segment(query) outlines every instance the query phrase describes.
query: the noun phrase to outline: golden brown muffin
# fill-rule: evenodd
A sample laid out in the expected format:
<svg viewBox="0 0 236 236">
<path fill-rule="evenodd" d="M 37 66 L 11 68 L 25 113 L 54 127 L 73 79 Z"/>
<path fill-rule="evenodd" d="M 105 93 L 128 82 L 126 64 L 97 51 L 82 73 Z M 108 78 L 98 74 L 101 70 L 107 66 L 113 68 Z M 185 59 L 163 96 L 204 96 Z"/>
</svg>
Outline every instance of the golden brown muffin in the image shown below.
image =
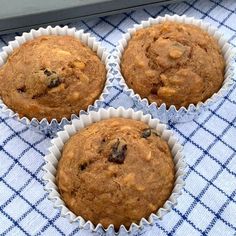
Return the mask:
<svg viewBox="0 0 236 236">
<path fill-rule="evenodd" d="M 39 119 L 46 118 L 49 120 L 55 118 L 59 120 L 64 117 L 70 118 L 72 113 L 78 114 L 80 110 L 85 109 L 97 99 L 102 92 L 105 82 L 106 73 L 104 65 L 96 54 L 88 47 L 82 44 L 78 39 L 68 36 L 42 36 L 25 43 L 15 50 L 9 57 L 5 65 L 1 68 L 0 75 L 0 94 L 5 104 L 21 116 L 25 116 L 29 118 L 35 117 Z"/>
<path fill-rule="evenodd" d="M 58 186 L 63 200 L 71 211 L 96 224 L 101 223 L 106 228 L 112 223 L 117 230 L 122 223 L 128 228 L 132 222 L 138 223 L 142 217 L 148 218 L 151 213 L 156 213 L 159 208 L 162 207 L 172 192 L 175 179 L 174 162 L 167 142 L 160 138 L 156 131 L 150 129 L 146 123 L 129 119 L 119 118 L 113 118 L 95 123 L 79 131 L 68 140 L 63 149 L 62 156 L 60 160 L 56 177 Z"/>
<path fill-rule="evenodd" d="M 151 102 L 156 102 L 158 106 L 165 102 L 167 106 L 175 105 L 178 109 L 182 106 L 186 107 L 190 104 L 196 104 L 201 101 L 204 101 L 220 89 L 224 78 L 224 72 L 225 62 L 217 42 L 213 37 L 196 26 L 192 25 L 170 22 L 165 22 L 143 29 L 137 31 L 129 41 L 127 46 L 123 54 L 121 62 L 121 70 L 127 85 L 143 97 L 147 98 Z"/>
</svg>

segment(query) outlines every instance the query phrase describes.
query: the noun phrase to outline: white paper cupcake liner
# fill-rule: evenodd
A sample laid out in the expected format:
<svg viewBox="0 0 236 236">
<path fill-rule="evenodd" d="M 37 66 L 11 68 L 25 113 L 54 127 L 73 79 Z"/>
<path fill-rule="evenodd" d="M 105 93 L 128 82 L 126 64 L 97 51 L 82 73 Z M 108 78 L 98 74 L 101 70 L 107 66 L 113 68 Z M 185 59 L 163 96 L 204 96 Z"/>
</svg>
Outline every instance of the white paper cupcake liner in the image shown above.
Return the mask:
<svg viewBox="0 0 236 236">
<path fill-rule="evenodd" d="M 105 65 L 107 70 L 107 75 L 109 68 L 107 64 L 108 58 L 108 54 L 104 48 L 98 43 L 94 37 L 91 37 L 89 33 L 86 33 L 82 30 L 76 30 L 76 28 L 70 28 L 67 26 L 62 27 L 58 26 L 53 27 L 49 26 L 45 28 L 40 28 L 37 30 L 33 29 L 28 32 L 23 33 L 22 36 L 16 36 L 14 41 L 10 41 L 7 46 L 3 47 L 0 56 L 0 67 L 4 65 L 8 58 L 12 53 L 14 49 L 20 47 L 24 43 L 31 40 L 43 35 L 66 35 L 74 37 L 78 39 L 94 51 Z M 71 119 L 63 118 L 60 120 L 53 119 L 49 122 L 46 118 L 39 120 L 37 118 L 29 119 L 25 117 L 20 118 L 19 114 L 15 112 L 5 105 L 0 97 L 0 105 L 1 111 L 7 113 L 11 117 L 15 118 L 24 124 L 30 127 L 36 131 L 42 132 L 46 134 L 51 135 L 62 129 L 65 124 L 71 123 L 71 120 L 79 114 L 71 114 Z M 106 86 L 109 82 L 107 79 L 102 93 L 98 99 L 94 103 L 95 105 L 97 101 L 104 99 L 104 96 L 107 92 Z"/>
<path fill-rule="evenodd" d="M 43 178 L 46 183 L 45 186 L 45 190 L 49 193 L 48 198 L 54 202 L 54 208 L 60 208 L 61 212 L 61 216 L 68 218 L 70 222 L 77 222 L 79 228 L 88 230 L 91 232 L 99 233 L 99 235 L 116 235 L 123 236 L 128 235 L 133 236 L 137 233 L 149 231 L 154 222 L 161 219 L 167 213 L 171 210 L 173 206 L 177 204 L 177 198 L 181 195 L 184 184 L 183 178 L 186 165 L 184 161 L 184 156 L 182 152 L 182 147 L 178 142 L 178 141 L 173 135 L 172 131 L 166 129 L 166 125 L 160 123 L 158 119 L 152 119 L 150 115 L 144 115 L 142 111 L 135 112 L 132 108 L 126 110 L 122 107 L 116 108 L 118 109 L 112 108 L 104 109 L 102 108 L 97 111 L 91 111 L 85 115 L 81 115 L 80 118 L 72 121 L 72 125 L 68 125 L 64 126 L 64 131 L 57 132 L 57 137 L 51 141 L 52 145 L 49 149 L 49 154 L 44 157 L 45 163 L 43 168 L 45 172 L 44 173 Z M 175 185 L 171 195 L 162 208 L 159 209 L 156 214 L 151 214 L 149 218 L 147 219 L 142 218 L 139 224 L 132 223 L 129 229 L 126 229 L 124 225 L 121 225 L 119 231 L 115 232 L 113 224 L 108 227 L 105 230 L 101 224 L 94 226 L 92 222 L 87 221 L 80 216 L 77 216 L 66 207 L 64 202 L 60 197 L 55 180 L 56 171 L 59 159 L 60 159 L 62 150 L 64 145 L 71 136 L 81 129 L 95 122 L 106 119 L 112 118 L 113 117 L 120 117 L 143 121 L 158 132 L 163 139 L 167 141 L 172 153 L 175 165 Z"/>
<path fill-rule="evenodd" d="M 141 101 L 146 107 L 147 105 L 151 114 L 160 119 L 160 121 L 165 123 L 170 122 L 176 123 L 187 122 L 192 120 L 198 116 L 201 112 L 205 110 L 214 103 L 224 96 L 233 82 L 233 78 L 235 74 L 236 51 L 227 41 L 220 32 L 209 24 L 191 17 L 174 15 L 173 16 L 165 15 L 164 17 L 150 18 L 146 21 L 142 21 L 139 25 L 135 24 L 133 28 L 129 29 L 127 33 L 123 35 L 122 39 L 118 42 L 118 46 L 114 52 L 112 58 L 111 56 L 108 63 L 110 74 L 110 79 L 111 81 L 115 79 L 118 80 L 125 93 L 137 100 Z M 177 110 L 173 104 L 168 109 L 165 103 L 161 104 L 161 106 L 157 106 L 156 102 L 150 103 L 146 98 L 142 98 L 137 94 L 132 89 L 127 86 L 120 70 L 120 64 L 123 53 L 130 39 L 134 33 L 138 30 L 142 28 L 146 28 L 153 25 L 158 24 L 165 21 L 171 21 L 195 25 L 207 32 L 215 38 L 219 44 L 226 62 L 225 74 L 225 78 L 221 88 L 218 92 L 214 94 L 204 102 L 200 102 L 195 105 L 191 104 L 186 108 L 182 107 Z"/>
</svg>

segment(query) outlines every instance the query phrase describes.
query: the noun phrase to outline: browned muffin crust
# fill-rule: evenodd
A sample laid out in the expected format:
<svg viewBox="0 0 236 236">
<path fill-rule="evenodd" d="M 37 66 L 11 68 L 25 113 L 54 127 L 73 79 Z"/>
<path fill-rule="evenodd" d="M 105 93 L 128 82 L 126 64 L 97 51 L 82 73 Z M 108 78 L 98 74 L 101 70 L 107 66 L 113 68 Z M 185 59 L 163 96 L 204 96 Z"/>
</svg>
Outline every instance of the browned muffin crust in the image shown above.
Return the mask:
<svg viewBox="0 0 236 236">
<path fill-rule="evenodd" d="M 117 230 L 122 223 L 128 228 L 132 222 L 138 223 L 142 217 L 148 218 L 151 213 L 156 213 L 159 208 L 163 206 L 166 201 L 169 197 L 173 189 L 175 179 L 174 162 L 167 142 L 160 138 L 154 130 L 149 129 L 148 125 L 142 122 L 129 119 L 119 118 L 112 118 L 112 119 L 101 121 L 93 124 L 81 130 L 71 137 L 64 146 L 61 159 L 60 159 L 56 177 L 61 196 L 65 203 L 71 211 L 87 220 L 91 221 L 95 224 L 101 223 L 106 228 L 112 223 Z"/>
<path fill-rule="evenodd" d="M 85 109 L 97 99 L 102 92 L 105 82 L 106 73 L 104 65 L 96 54 L 88 47 L 82 44 L 78 39 L 68 36 L 42 36 L 25 43 L 14 51 L 9 57 L 5 65 L 1 68 L 0 75 L 0 94 L 5 104 L 21 116 L 25 116 L 29 118 L 35 117 L 39 119 L 46 118 L 49 120 L 55 118 L 59 120 L 64 117 L 70 118 L 72 113 L 79 113 L 79 111 Z"/>
<path fill-rule="evenodd" d="M 170 22 L 165 22 L 143 29 L 137 31 L 129 41 L 127 46 L 123 54 L 121 62 L 121 69 L 127 85 L 144 98 L 145 96 L 151 102 L 156 102 L 158 106 L 165 102 L 168 106 L 175 105 L 178 109 L 182 106 L 186 107 L 190 104 L 196 104 L 201 101 L 204 101 L 220 89 L 224 78 L 224 71 L 225 63 L 219 46 L 216 40 L 211 36 L 198 27 L 192 25 Z"/>
</svg>

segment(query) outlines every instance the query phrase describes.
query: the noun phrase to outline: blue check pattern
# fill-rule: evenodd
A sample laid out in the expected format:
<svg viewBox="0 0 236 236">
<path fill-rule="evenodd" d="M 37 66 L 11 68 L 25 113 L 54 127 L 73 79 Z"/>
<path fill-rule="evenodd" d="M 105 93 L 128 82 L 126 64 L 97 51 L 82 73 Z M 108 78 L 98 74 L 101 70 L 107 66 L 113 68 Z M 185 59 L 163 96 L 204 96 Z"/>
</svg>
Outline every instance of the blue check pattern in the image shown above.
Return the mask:
<svg viewBox="0 0 236 236">
<path fill-rule="evenodd" d="M 161 220 L 156 222 L 152 229 L 146 233 L 141 232 L 137 235 L 153 236 L 160 235 L 196 236 L 201 235 L 222 236 L 229 236 L 236 235 L 236 82 L 222 100 L 191 122 L 183 124 L 168 124 L 179 138 L 184 147 L 188 167 L 185 179 L 186 185 L 176 207 Z M 67 219 L 60 217 L 60 211 L 53 208 L 52 202 L 47 199 L 47 195 L 43 188 L 42 174 L 43 158 L 49 146 L 50 137 L 34 132 L 19 122 L 0 113 L 0 235 L 36 235 L 57 235 L 70 236 L 75 235 L 84 236 L 97 235 L 79 229 L 77 223 L 70 224 Z M 165 14 L 184 14 L 202 19 L 219 28 L 224 34 L 231 45 L 236 46 L 236 0 L 194 0 L 165 6 L 147 8 L 122 14 L 80 21 L 71 25 L 90 33 L 106 47 L 112 51 L 123 33 L 135 23 L 139 23 L 143 20 Z M 136 110 L 141 109 L 146 113 L 150 112 L 142 103 L 131 98 L 125 93 L 115 80 L 104 102 L 97 103 L 99 107 L 117 106 L 131 107 Z M 22 34 L 18 33 L 0 36 L 0 47 L 4 46 L 17 35 Z"/>
</svg>

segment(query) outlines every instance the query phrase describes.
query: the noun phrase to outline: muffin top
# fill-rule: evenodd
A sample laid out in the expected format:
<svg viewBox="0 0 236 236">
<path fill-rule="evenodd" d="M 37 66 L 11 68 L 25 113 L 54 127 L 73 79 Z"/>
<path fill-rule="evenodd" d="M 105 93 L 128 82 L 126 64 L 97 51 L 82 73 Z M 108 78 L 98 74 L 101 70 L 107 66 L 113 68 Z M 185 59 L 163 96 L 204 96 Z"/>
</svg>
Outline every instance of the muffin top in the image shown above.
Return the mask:
<svg viewBox="0 0 236 236">
<path fill-rule="evenodd" d="M 105 67 L 98 56 L 88 47 L 83 44 L 76 38 L 69 36 L 42 36 L 25 43 L 15 50 L 9 57 L 0 71 L 0 93 L 3 100 L 6 105 L 21 116 L 25 116 L 31 119 L 34 117 L 38 119 L 46 118 L 49 120 L 55 118 L 59 120 L 64 117 L 69 118 L 72 113 L 79 113 L 80 110 L 85 109 L 97 99 L 102 92 L 105 82 L 106 72 Z"/>
<path fill-rule="evenodd" d="M 137 93 L 146 98 L 151 102 L 156 102 L 158 106 L 164 103 L 168 106 L 175 105 L 177 109 L 182 106 L 186 107 L 190 104 L 196 104 L 201 101 L 203 102 L 219 90 L 224 79 L 224 71 L 225 63 L 219 46 L 216 40 L 197 26 L 172 22 L 165 22 L 146 28 L 138 30 L 128 42 L 122 57 L 121 64 L 122 73 L 127 84 L 131 88 Z"/>
<path fill-rule="evenodd" d="M 150 129 L 148 125 L 140 121 L 122 118 L 113 118 L 95 123 L 79 131 L 68 140 L 63 149 L 62 156 L 59 162 L 56 179 L 63 200 L 71 211 L 87 220 L 89 220 L 95 224 L 101 223 L 106 228 L 112 223 L 117 230 L 122 223 L 128 228 L 132 222 L 139 223 L 142 217 L 148 218 L 151 213 L 156 213 L 159 208 L 162 207 L 172 192 L 175 179 L 174 162 L 167 142 L 160 138 L 155 130 Z"/>
</svg>

